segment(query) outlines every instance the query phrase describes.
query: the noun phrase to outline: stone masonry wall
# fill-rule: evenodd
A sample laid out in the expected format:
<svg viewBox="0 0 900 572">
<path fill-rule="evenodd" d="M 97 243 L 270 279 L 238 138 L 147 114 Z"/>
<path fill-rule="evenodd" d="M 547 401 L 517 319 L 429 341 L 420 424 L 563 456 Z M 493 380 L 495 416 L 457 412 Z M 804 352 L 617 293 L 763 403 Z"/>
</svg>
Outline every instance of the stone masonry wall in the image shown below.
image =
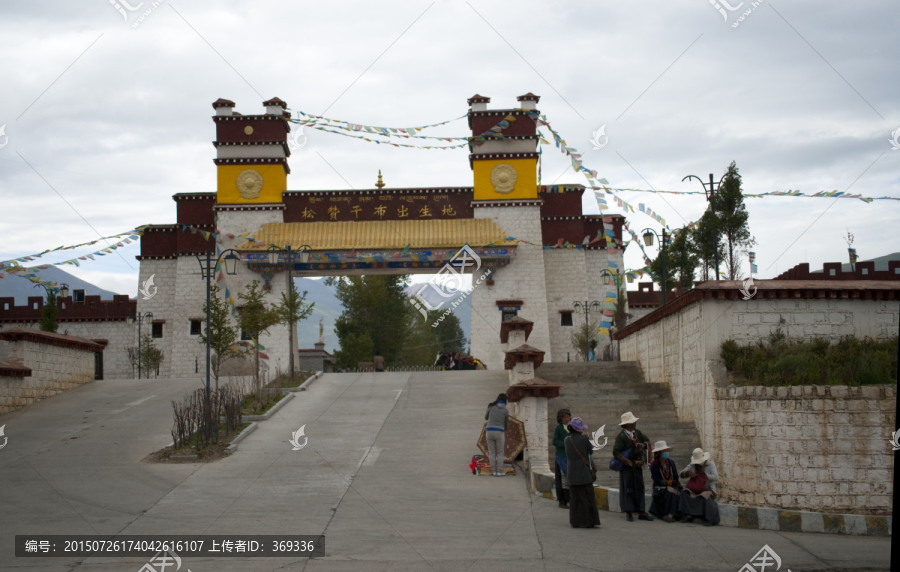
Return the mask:
<svg viewBox="0 0 900 572">
<path fill-rule="evenodd" d="M 6 343 L 6 361 L 19 362 L 32 370 L 32 375 L 27 377 L 0 377 L 0 414 L 25 406 L 88 382 L 94 379 L 94 353 L 90 351 L 28 341 L 19 341 Z"/>
<path fill-rule="evenodd" d="M 541 247 L 519 243 L 516 254 L 509 265 L 495 270 L 493 287 L 482 284 L 475 288 L 472 293 L 471 344 L 473 354 L 486 363 L 488 368 L 502 370 L 505 355 L 500 340 L 501 313 L 496 304 L 497 299 L 516 299 L 524 301 L 518 316 L 534 322 L 534 327 L 527 343 L 545 352 L 545 360 L 552 361 L 552 352 L 549 329 L 546 324 L 547 308 L 547 294 L 545 286 L 544 251 Z M 518 207 L 480 207 L 475 209 L 475 218 L 490 218 L 508 235 L 537 244 L 541 244 L 540 211 L 538 206 Z"/>
<path fill-rule="evenodd" d="M 890 514 L 892 505 L 893 453 L 887 437 L 892 433 L 897 391 L 893 386 L 794 386 L 790 387 L 734 387 L 717 389 L 715 406 L 719 429 L 710 447 L 716 451 L 718 467 L 728 467 L 720 486 L 724 498 L 733 503 L 790 509 L 858 514 Z"/>
<path fill-rule="evenodd" d="M 584 314 L 572 313 L 573 326 L 561 326 L 561 315 L 559 310 L 573 310 L 575 301 L 584 301 L 589 299 L 585 262 L 585 252 L 580 250 L 555 249 L 543 251 L 544 257 L 545 280 L 547 291 L 547 316 L 552 354 L 560 361 L 577 360 L 577 350 L 571 344 L 572 335 L 583 327 Z M 591 317 L 596 320 L 600 314 L 596 314 Z"/>
<path fill-rule="evenodd" d="M 104 379 L 129 379 L 133 377 L 131 364 L 128 358 L 126 348 L 137 344 L 137 325 L 128 326 L 125 321 L 95 321 L 91 322 L 60 322 L 57 333 L 75 336 L 89 340 L 98 339 L 107 339 L 108 343 L 103 350 L 103 367 Z M 10 329 L 15 327 L 35 329 L 37 325 L 33 322 L 11 323 L 4 324 L 4 328 Z M 0 350 L 0 360 L 4 360 L 3 350 Z M 0 340 L 0 348 L 6 343 Z"/>
<path fill-rule="evenodd" d="M 668 384 L 680 420 L 696 423 L 704 450 L 710 451 L 721 473 L 723 499 L 782 508 L 858 512 L 883 512 L 889 504 L 881 484 L 892 480 L 891 464 L 881 459 L 893 428 L 892 414 L 897 399 L 891 387 L 873 386 L 859 388 L 806 386 L 771 388 L 759 387 L 725 388 L 727 379 L 720 356 L 721 343 L 730 338 L 741 344 L 755 343 L 781 328 L 790 339 L 825 338 L 835 340 L 850 334 L 860 337 L 886 338 L 897 335 L 897 301 L 811 299 L 705 300 L 689 305 L 676 313 L 631 334 L 620 341 L 621 360 L 639 362 L 646 382 Z"/>
<path fill-rule="evenodd" d="M 138 313 L 143 316 L 148 312 L 153 313 L 153 320 L 166 320 L 163 329 L 163 338 L 153 339 L 153 344 L 164 352 L 164 358 L 159 370 L 160 377 L 172 377 L 173 338 L 171 334 L 173 325 L 178 316 L 184 311 L 176 306 L 175 296 L 176 290 L 182 286 L 177 283 L 178 260 L 172 259 L 168 260 L 142 260 L 140 264 L 139 279 L 141 286 L 152 276 L 157 289 L 155 295 L 146 301 L 142 295 L 138 295 L 137 302 Z M 151 334 L 151 324 L 146 322 L 141 325 L 141 334 Z M 134 325 L 135 333 L 133 346 L 137 347 L 137 321 Z M 195 259 L 191 258 L 195 266 L 199 268 Z"/>
</svg>

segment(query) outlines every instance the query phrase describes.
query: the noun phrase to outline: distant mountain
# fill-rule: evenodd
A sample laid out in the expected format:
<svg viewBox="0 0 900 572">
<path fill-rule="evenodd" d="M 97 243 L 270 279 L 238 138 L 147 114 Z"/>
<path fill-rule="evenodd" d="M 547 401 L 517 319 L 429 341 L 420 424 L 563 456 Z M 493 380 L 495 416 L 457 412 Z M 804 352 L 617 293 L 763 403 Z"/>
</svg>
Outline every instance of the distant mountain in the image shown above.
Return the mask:
<svg viewBox="0 0 900 572">
<path fill-rule="evenodd" d="M 84 289 L 86 295 L 100 295 L 102 300 L 111 300 L 116 293 L 105 290 L 74 276 L 55 266 L 46 269 L 33 271 L 44 281 L 68 284 L 71 296 L 71 290 Z M 28 297 L 40 296 L 45 297 L 45 288 L 37 287 L 27 279 L 16 276 L 10 273 L 3 272 L 4 279 L 0 279 L 0 297 L 14 297 L 16 305 L 26 305 Z"/>
</svg>

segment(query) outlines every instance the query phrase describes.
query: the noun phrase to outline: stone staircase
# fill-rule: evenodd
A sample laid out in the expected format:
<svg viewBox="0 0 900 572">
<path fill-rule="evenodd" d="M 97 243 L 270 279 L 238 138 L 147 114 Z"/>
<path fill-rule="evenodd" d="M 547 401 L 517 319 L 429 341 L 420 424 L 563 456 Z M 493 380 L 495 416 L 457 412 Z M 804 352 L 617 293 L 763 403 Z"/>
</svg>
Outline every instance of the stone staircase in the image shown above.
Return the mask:
<svg viewBox="0 0 900 572">
<path fill-rule="evenodd" d="M 549 452 L 550 466 L 553 467 L 555 450 L 552 445 L 552 433 L 556 426 L 556 413 L 559 408 L 569 408 L 574 417 L 581 417 L 592 432 L 605 425 L 604 434 L 608 439 L 607 446 L 593 455 L 598 471 L 597 485 L 618 488 L 618 473 L 608 469 L 615 437 L 620 433 L 619 423 L 624 412 L 631 411 L 640 420 L 636 426 L 652 441 L 664 440 L 674 449 L 670 454 L 679 471 L 688 464 L 693 449 L 700 446 L 700 437 L 693 422 L 679 422 L 669 388 L 665 385 L 645 383 L 637 362 L 563 362 L 544 364 L 535 372 L 535 376 L 564 385 L 559 396 L 548 402 Z M 644 469 L 646 493 L 650 493 L 651 480 L 649 470 Z"/>
</svg>

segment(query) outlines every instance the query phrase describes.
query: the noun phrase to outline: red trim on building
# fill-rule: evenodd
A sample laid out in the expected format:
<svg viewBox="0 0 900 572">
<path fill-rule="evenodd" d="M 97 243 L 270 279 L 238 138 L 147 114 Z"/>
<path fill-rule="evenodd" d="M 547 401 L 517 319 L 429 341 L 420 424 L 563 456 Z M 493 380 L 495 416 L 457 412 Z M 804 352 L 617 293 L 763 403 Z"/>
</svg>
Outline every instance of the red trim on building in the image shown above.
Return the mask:
<svg viewBox="0 0 900 572">
<path fill-rule="evenodd" d="M 862 280 L 866 281 L 879 280 L 900 280 L 900 260 L 890 260 L 888 264 L 888 270 L 876 271 L 874 261 L 866 261 L 853 263 L 855 270 L 848 272 L 842 271 L 842 263 L 836 262 L 824 263 L 822 272 L 809 272 L 809 263 L 802 263 L 774 278 L 776 280 L 814 280 L 818 281 L 829 280 L 835 281 Z"/>
<path fill-rule="evenodd" d="M 21 328 L 12 328 L 12 329 L 0 331 L 0 340 L 15 342 L 21 341 L 25 341 L 74 349 L 78 349 L 93 352 L 100 352 L 103 348 L 99 345 L 83 338 L 31 329 Z"/>
<path fill-rule="evenodd" d="M 74 304 L 71 296 L 63 298 L 57 297 L 58 315 L 58 321 L 62 323 L 67 322 L 100 322 L 123 321 L 135 315 L 137 310 L 137 299 L 131 299 L 126 295 L 114 295 L 113 300 L 101 300 L 99 295 L 87 295 L 84 303 Z M 26 306 L 15 306 L 13 297 L 0 298 L 0 323 L 39 322 L 41 309 L 44 305 L 44 297 L 29 297 Z M 3 309 L 5 303 L 9 304 L 9 310 Z M 38 308 L 33 308 L 36 303 Z"/>
<path fill-rule="evenodd" d="M 32 369 L 13 362 L 0 361 L 0 377 L 28 377 L 32 375 Z"/>
</svg>

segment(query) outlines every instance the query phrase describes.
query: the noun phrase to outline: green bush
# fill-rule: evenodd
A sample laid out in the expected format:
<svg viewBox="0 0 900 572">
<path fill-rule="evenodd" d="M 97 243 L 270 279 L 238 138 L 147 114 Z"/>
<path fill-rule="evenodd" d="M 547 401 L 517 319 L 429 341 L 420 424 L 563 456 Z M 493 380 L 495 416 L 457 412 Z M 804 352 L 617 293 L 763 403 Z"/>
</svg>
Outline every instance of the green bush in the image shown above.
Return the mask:
<svg viewBox="0 0 900 572">
<path fill-rule="evenodd" d="M 738 385 L 784 386 L 789 385 L 862 385 L 895 384 L 897 380 L 897 366 L 898 338 L 886 340 L 858 339 L 852 336 L 841 338 L 835 345 L 824 339 L 808 341 L 788 341 L 780 329 L 771 335 L 767 343 L 759 342 L 754 345 L 740 346 L 733 340 L 726 340 L 721 347 L 721 354 L 732 381 Z"/>
</svg>

